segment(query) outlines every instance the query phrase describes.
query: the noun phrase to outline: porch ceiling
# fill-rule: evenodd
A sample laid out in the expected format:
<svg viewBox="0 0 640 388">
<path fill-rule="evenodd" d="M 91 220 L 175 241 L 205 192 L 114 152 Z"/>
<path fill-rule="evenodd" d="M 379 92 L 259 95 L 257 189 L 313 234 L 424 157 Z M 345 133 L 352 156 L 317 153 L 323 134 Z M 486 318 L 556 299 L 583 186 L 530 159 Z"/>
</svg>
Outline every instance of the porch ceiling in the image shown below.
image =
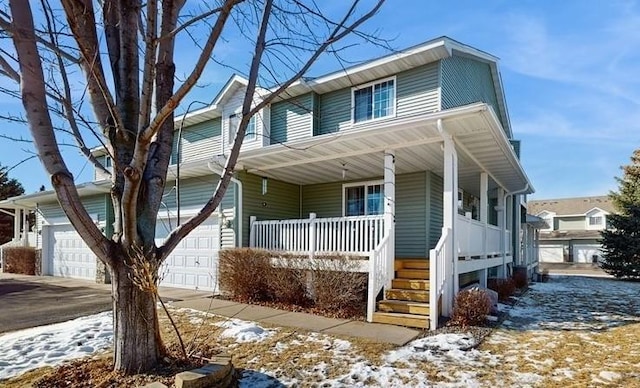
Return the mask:
<svg viewBox="0 0 640 388">
<path fill-rule="evenodd" d="M 248 172 L 292 183 L 303 185 L 343 180 L 343 169 L 346 173 L 344 180 L 361 180 L 383 175 L 383 155 L 385 150 L 396 150 L 396 174 L 428 170 L 443 176 L 443 161 L 442 138 L 437 128 L 437 119 L 442 119 L 444 129 L 454 137 L 459 158 L 459 181 L 461 186 L 477 187 L 479 172 L 486 171 L 495 183 L 509 191 L 523 190 L 529 182 L 493 110 L 485 104 L 479 103 L 455 109 L 403 118 L 395 118 L 353 125 L 351 130 L 318 136 L 295 143 L 273 145 L 262 149 L 246 151 L 241 154 L 238 162 Z M 529 184 L 529 192 L 533 191 Z"/>
</svg>

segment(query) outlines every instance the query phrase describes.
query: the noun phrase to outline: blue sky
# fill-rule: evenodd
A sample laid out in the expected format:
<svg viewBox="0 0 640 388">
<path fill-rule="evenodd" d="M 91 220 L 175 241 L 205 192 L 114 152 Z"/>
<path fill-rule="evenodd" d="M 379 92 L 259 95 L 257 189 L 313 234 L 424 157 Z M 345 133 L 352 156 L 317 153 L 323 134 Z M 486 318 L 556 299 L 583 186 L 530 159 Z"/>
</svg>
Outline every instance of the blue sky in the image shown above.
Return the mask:
<svg viewBox="0 0 640 388">
<path fill-rule="evenodd" d="M 640 146 L 640 6 L 637 1 L 567 0 L 557 1 L 523 0 L 470 0 L 464 1 L 388 0 L 380 13 L 366 25 L 365 29 L 393 39 L 392 46 L 401 49 L 444 35 L 488 52 L 500 58 L 500 65 L 514 136 L 522 141 L 522 162 L 536 190 L 534 199 L 606 194 L 617 187 L 614 177 L 620 175 L 619 165 L 627 164 L 632 151 Z M 49 181 L 37 159 L 33 159 L 12 170 L 9 174 L 22 182 L 27 192 L 34 192 L 43 184 L 50 188 Z M 206 87 L 196 89 L 190 98 L 210 101 L 232 73 L 230 69 L 211 67 L 203 77 Z M 0 139 L 0 164 L 10 166 L 29 156 L 29 144 Z M 92 169 L 73 147 L 63 147 L 77 182 L 90 181 Z M 364 60 L 385 54 L 381 48 L 368 46 L 352 47 L 345 55 L 353 61 Z M 233 62 L 237 53 L 245 51 L 243 47 L 229 43 L 217 57 L 243 69 L 243 61 Z M 3 123 L 0 127 L 0 134 L 28 137 L 28 131 L 23 127 Z M 335 62 L 328 58 L 315 66 L 311 75 L 318 75 L 339 69 Z M 0 113 L 15 112 L 21 108 L 20 104 L 0 96 Z M 180 60 L 188 62 L 196 53 L 180 52 Z"/>
</svg>

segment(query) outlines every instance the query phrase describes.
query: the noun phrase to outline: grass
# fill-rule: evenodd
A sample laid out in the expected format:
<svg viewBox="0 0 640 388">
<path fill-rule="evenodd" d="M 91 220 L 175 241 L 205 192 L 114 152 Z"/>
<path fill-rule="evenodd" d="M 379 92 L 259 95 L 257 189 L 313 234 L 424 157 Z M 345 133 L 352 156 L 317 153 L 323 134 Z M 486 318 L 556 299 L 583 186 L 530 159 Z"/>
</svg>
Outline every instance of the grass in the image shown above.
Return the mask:
<svg viewBox="0 0 640 388">
<path fill-rule="evenodd" d="M 636 301 L 630 294 L 625 301 L 615 287 L 617 283 L 605 284 L 599 289 L 588 288 L 591 283 L 584 283 L 586 291 L 536 292 L 535 288 L 521 299 L 521 304 L 527 304 L 540 313 L 531 327 L 531 317 L 508 317 L 514 324 L 499 327 L 477 348 L 458 354 L 436 349 L 414 349 L 415 358 L 389 364 L 384 357 L 396 347 L 362 339 L 342 338 L 287 328 L 263 327 L 271 332 L 271 336 L 260 342 L 237 343 L 234 338 L 220 338 L 220 324 L 224 318 L 186 310 L 174 311 L 176 319 L 187 345 L 198 331 L 202 349 L 209 353 L 226 352 L 232 355 L 234 365 L 248 380 L 267 371 L 284 385 L 314 386 L 331 379 L 343 385 L 391 385 L 386 381 L 377 381 L 361 371 L 367 369 L 381 371 L 380 375 L 393 375 L 393 385 L 414 386 L 418 384 L 443 385 L 458 387 L 473 385 L 485 387 L 590 387 L 609 386 L 640 387 L 640 301 Z M 15 387 L 28 387 L 40 377 L 57 372 L 52 368 L 43 368 L 23 375 L 11 381 L 0 382 L 0 386 Z M 168 328 L 166 318 L 162 318 L 165 342 L 175 348 L 175 334 Z M 549 323 L 567 323 L 562 326 L 544 327 Z M 603 314 L 607 314 L 610 320 L 602 321 Z"/>
</svg>

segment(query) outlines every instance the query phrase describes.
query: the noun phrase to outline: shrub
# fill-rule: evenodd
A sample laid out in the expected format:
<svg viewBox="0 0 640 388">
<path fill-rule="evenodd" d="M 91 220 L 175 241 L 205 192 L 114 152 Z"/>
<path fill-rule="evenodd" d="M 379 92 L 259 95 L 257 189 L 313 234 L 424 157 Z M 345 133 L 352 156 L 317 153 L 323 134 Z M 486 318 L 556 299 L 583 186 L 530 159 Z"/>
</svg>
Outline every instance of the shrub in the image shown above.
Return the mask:
<svg viewBox="0 0 640 388">
<path fill-rule="evenodd" d="M 307 272 L 300 269 L 296 269 L 277 267 L 272 266 L 266 274 L 266 279 L 268 282 L 269 291 L 274 300 L 285 303 L 303 306 L 309 305 L 310 301 L 307 291 Z"/>
<path fill-rule="evenodd" d="M 493 290 L 498 293 L 498 297 L 500 301 L 504 301 L 508 300 L 511 295 L 515 292 L 516 287 L 513 279 L 509 278 L 498 278 L 496 279 L 490 279 L 488 283 L 488 288 Z"/>
<path fill-rule="evenodd" d="M 219 280 L 220 286 L 223 290 L 239 300 L 254 301 L 262 301 L 271 299 L 272 297 L 269 287 L 269 274 L 272 268 L 270 264 L 270 255 L 267 251 L 244 248 L 224 250 L 219 252 Z"/>
<path fill-rule="evenodd" d="M 455 296 L 454 306 L 451 318 L 449 322 L 450 325 L 466 327 L 469 326 L 476 326 L 484 323 L 486 315 L 490 314 L 491 304 L 489 296 L 486 291 L 479 289 L 468 289 L 460 292 Z"/>
<path fill-rule="evenodd" d="M 515 272 L 512 277 L 515 287 L 519 289 L 523 289 L 527 287 L 528 285 L 528 280 L 526 272 Z"/>
<path fill-rule="evenodd" d="M 3 255 L 4 271 L 10 273 L 29 275 L 36 275 L 36 257 L 35 248 L 31 247 L 5 247 L 3 250 Z"/>
<path fill-rule="evenodd" d="M 357 262 L 348 258 L 342 257 L 323 257 L 312 263 L 311 278 L 311 291 L 316 307 L 326 311 L 329 311 L 337 315 L 344 315 L 346 316 L 356 314 L 362 311 L 366 304 L 366 299 L 368 276 L 366 273 L 356 272 Z"/>
</svg>

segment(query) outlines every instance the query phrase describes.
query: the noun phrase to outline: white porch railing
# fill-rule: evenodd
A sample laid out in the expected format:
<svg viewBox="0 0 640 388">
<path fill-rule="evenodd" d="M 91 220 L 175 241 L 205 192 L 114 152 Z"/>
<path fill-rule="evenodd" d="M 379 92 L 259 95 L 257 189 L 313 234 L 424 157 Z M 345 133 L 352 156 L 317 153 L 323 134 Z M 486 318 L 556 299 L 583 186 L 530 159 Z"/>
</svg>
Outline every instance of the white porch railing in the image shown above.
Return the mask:
<svg viewBox="0 0 640 388">
<path fill-rule="evenodd" d="M 458 257 L 472 257 L 474 256 L 487 257 L 502 255 L 501 235 L 502 231 L 500 227 L 488 224 L 460 215 L 458 215 L 457 224 Z M 506 231 L 506 245 L 507 253 L 510 253 L 511 249 L 510 231 Z"/>
<path fill-rule="evenodd" d="M 448 304 L 444 299 L 448 299 L 452 296 L 446 295 L 447 285 L 447 274 L 452 272 L 451 264 L 447 259 L 447 254 L 446 249 L 448 240 L 450 237 L 449 229 L 443 227 L 441 236 L 435 248 L 430 250 L 429 256 L 430 262 L 429 268 L 430 274 L 429 278 L 430 280 L 430 327 L 433 331 L 438 327 L 438 323 L 440 312 L 440 301 L 443 301 L 442 306 L 444 315 L 449 315 Z"/>
<path fill-rule="evenodd" d="M 384 223 L 382 215 L 329 218 L 316 218 L 312 212 L 310 219 L 275 220 L 263 221 L 251 221 L 250 246 L 256 248 L 260 248 L 272 251 L 281 251 L 312 256 L 319 254 L 339 253 L 369 255 L 381 242 L 384 235 Z"/>
<path fill-rule="evenodd" d="M 376 298 L 380 291 L 392 280 L 388 278 L 390 269 L 394 267 L 394 252 L 391 251 L 390 236 L 386 235 L 375 249 L 371 253 L 369 257 L 369 276 L 368 289 L 367 312 L 367 322 L 373 322 L 373 314 L 376 309 Z"/>
</svg>

